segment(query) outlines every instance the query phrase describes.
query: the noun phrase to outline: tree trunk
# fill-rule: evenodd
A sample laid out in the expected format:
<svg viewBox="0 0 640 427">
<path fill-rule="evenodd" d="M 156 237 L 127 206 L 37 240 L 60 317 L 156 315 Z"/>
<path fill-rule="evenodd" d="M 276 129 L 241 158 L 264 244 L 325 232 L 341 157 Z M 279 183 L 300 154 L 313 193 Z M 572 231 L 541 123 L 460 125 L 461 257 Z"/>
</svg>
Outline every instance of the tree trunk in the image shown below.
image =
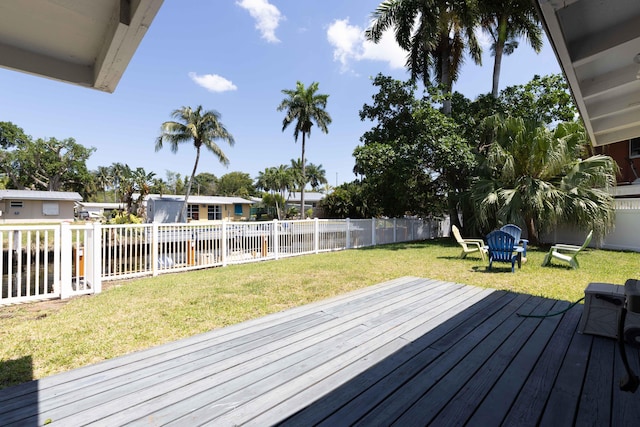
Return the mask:
<svg viewBox="0 0 640 427">
<path fill-rule="evenodd" d="M 506 42 L 507 34 L 507 30 L 508 22 L 506 21 L 506 17 L 499 18 L 497 32 L 498 32 L 495 44 L 495 53 L 493 75 L 492 91 L 492 95 L 494 98 L 498 98 L 499 84 L 499 80 L 501 69 L 501 62 L 503 57 L 504 47 Z"/>
<path fill-rule="evenodd" d="M 494 98 L 498 98 L 499 84 L 499 80 L 501 69 L 501 62 L 504 48 L 504 44 L 496 45 L 494 63 L 493 76 L 492 95 Z"/>
<path fill-rule="evenodd" d="M 536 247 L 539 243 L 539 238 L 535 225 L 534 219 L 532 218 L 527 218 L 526 221 L 528 235 L 527 238 L 531 244 L 536 245 Z"/>
<path fill-rule="evenodd" d="M 188 182 L 183 205 L 181 212 L 181 222 L 187 222 L 186 213 L 187 212 L 188 200 L 190 194 L 191 188 L 192 183 L 195 177 L 199 160 L 200 154 L 200 146 L 196 145 L 196 153 L 197 151 L 194 167 L 192 171 L 191 177 Z"/>
<path fill-rule="evenodd" d="M 451 116 L 451 99 L 450 99 L 452 88 L 452 84 L 450 67 L 449 52 L 450 49 L 443 49 L 442 52 L 441 78 L 441 82 L 444 86 L 446 93 L 446 98 L 443 102 L 443 113 L 447 116 Z M 448 40 L 448 33 L 445 38 Z"/>
<path fill-rule="evenodd" d="M 305 212 L 304 207 L 305 197 L 306 176 L 305 167 L 305 132 L 303 132 L 302 141 L 301 171 L 302 175 L 301 196 L 300 209 L 301 207 L 300 218 L 305 220 Z"/>
</svg>

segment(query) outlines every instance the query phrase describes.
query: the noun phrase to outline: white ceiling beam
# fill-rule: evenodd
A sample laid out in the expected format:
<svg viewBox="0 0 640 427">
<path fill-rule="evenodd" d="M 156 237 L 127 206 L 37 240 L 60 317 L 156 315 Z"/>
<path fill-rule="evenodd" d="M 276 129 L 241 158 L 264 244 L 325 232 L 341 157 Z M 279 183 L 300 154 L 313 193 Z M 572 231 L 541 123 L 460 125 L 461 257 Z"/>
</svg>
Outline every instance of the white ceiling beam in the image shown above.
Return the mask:
<svg viewBox="0 0 640 427">
<path fill-rule="evenodd" d="M 596 135 L 603 132 L 611 132 L 632 127 L 636 127 L 640 126 L 640 104 L 638 107 L 620 113 L 595 120 L 592 120 L 594 131 Z"/>
<path fill-rule="evenodd" d="M 631 109 L 636 109 L 640 104 L 640 92 L 633 90 L 622 95 L 600 100 L 587 104 L 587 108 L 589 116 L 592 120 L 602 118 L 615 113 Z"/>
<path fill-rule="evenodd" d="M 119 5 L 112 16 L 106 41 L 96 62 L 95 88 L 113 93 L 116 86 L 158 11 L 163 1 L 151 0 L 120 0 Z"/>
<path fill-rule="evenodd" d="M 91 87 L 93 83 L 93 72 L 92 67 L 69 62 L 12 46 L 0 42 L 0 58 L 2 58 L 2 66 L 17 71 L 61 81 L 74 83 L 82 86 Z"/>
<path fill-rule="evenodd" d="M 603 132 L 597 135 L 595 146 L 600 146 L 619 142 L 635 138 L 640 136 L 640 126 L 632 127 L 611 132 Z"/>
<path fill-rule="evenodd" d="M 640 82 L 637 78 L 640 72 L 640 64 L 633 63 L 624 67 L 599 76 L 595 78 L 587 80 L 581 82 L 584 99 L 588 102 L 590 98 L 597 97 L 616 90 L 625 89 L 625 86 L 640 84 Z"/>
<path fill-rule="evenodd" d="M 632 18 L 618 25 L 614 28 L 610 28 L 595 34 L 589 34 L 588 36 L 570 43 L 569 50 L 573 59 L 573 67 L 579 67 L 601 58 L 611 55 L 613 50 L 618 49 L 624 46 L 640 46 L 640 27 L 637 16 Z M 633 59 L 629 58 L 630 62 Z"/>
</svg>

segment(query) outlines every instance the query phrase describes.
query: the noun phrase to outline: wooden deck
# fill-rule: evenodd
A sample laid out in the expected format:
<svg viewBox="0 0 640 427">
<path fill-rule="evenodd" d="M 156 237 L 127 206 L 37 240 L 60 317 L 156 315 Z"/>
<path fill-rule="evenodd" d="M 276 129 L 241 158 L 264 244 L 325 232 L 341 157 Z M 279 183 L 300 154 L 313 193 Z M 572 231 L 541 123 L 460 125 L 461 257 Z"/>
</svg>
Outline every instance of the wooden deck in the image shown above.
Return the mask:
<svg viewBox="0 0 640 427">
<path fill-rule="evenodd" d="M 281 425 L 304 426 L 380 425 L 507 426 L 536 425 L 561 426 L 578 425 L 619 426 L 640 424 L 640 394 L 619 392 L 617 383 L 624 374 L 614 340 L 576 333 L 583 306 L 578 305 L 562 315 L 542 319 L 518 317 L 516 313 L 546 313 L 565 309 L 570 303 L 419 278 L 405 277 L 334 298 L 225 328 L 0 391 L 0 425 L 41 426 L 49 419 L 52 425 L 76 426 L 159 425 L 185 426 L 206 425 Z M 638 373 L 638 351 L 628 351 L 634 368 Z"/>
</svg>

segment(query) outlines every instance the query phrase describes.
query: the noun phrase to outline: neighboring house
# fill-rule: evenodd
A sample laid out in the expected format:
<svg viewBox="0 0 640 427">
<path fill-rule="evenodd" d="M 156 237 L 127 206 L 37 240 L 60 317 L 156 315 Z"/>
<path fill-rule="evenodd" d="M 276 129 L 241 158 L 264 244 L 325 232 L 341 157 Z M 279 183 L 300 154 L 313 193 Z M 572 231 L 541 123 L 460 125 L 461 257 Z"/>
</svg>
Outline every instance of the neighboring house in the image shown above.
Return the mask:
<svg viewBox="0 0 640 427">
<path fill-rule="evenodd" d="M 113 211 L 124 210 L 126 206 L 122 203 L 104 202 L 78 202 L 76 207 L 77 211 L 77 215 L 79 219 L 108 219 Z"/>
<path fill-rule="evenodd" d="M 309 209 L 313 209 L 314 215 L 311 216 L 316 216 L 315 214 L 319 207 L 319 202 L 325 198 L 325 194 L 322 193 L 309 191 L 310 192 L 305 191 L 305 212 Z M 301 198 L 301 193 L 297 192 L 290 192 L 286 200 L 286 207 L 288 208 L 293 207 L 299 210 L 300 206 Z"/>
<path fill-rule="evenodd" d="M 188 197 L 187 216 L 187 221 L 205 221 L 228 220 L 248 220 L 250 215 L 250 211 L 253 201 L 238 197 L 210 196 L 190 196 Z M 149 195 L 146 199 L 147 222 L 166 223 L 173 223 L 180 221 L 180 214 L 184 201 L 184 195 Z"/>
<path fill-rule="evenodd" d="M 82 197 L 76 192 L 33 191 L 29 190 L 0 190 L 0 223 L 56 222 L 69 221 L 74 221 L 75 203 L 81 201 Z"/>
</svg>

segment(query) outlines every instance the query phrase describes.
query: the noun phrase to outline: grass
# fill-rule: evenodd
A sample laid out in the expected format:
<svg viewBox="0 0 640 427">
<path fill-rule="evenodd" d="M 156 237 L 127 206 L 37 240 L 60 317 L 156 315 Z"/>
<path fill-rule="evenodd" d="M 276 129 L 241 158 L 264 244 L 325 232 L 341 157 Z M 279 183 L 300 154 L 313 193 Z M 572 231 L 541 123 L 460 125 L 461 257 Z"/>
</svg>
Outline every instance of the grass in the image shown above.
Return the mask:
<svg viewBox="0 0 640 427">
<path fill-rule="evenodd" d="M 508 264 L 495 264 L 492 272 L 487 271 L 487 263 L 474 254 L 463 260 L 459 258 L 460 248 L 450 239 L 389 245 L 212 269 L 105 284 L 108 288 L 101 294 L 73 299 L 68 302 L 54 302 L 22 305 L 0 308 L 0 388 L 64 371 L 103 360 L 329 297 L 402 276 L 418 276 L 571 301 L 581 298 L 588 283 L 601 282 L 622 284 L 626 279 L 640 277 L 640 253 L 597 250 L 586 250 L 578 255 L 582 268 L 574 270 L 557 263 L 550 267 L 540 267 L 546 249 L 532 248 L 528 249 L 528 261 L 513 274 Z"/>
</svg>

